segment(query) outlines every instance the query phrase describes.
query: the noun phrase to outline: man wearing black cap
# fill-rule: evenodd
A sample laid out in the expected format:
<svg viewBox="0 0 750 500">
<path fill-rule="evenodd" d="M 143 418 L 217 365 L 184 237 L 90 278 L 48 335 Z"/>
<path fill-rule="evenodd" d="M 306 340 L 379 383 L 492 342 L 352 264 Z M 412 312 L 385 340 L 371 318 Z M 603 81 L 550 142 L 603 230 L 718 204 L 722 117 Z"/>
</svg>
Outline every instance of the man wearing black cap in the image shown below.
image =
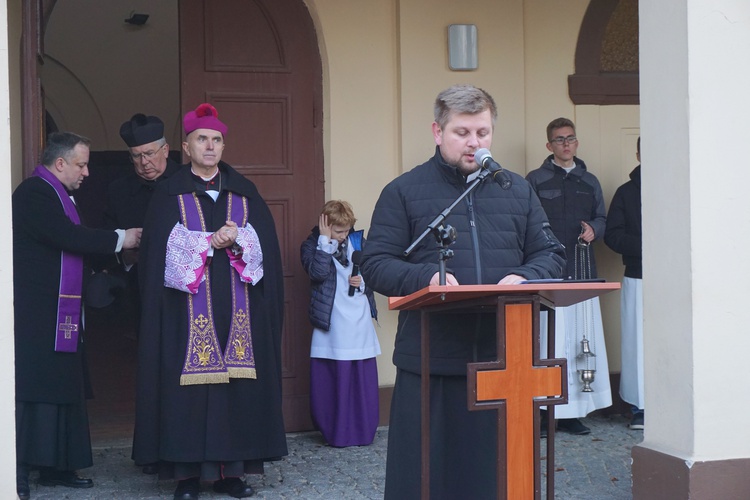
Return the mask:
<svg viewBox="0 0 750 500">
<path fill-rule="evenodd" d="M 169 146 L 164 136 L 164 124 L 158 117 L 139 114 L 132 115 L 130 120 L 123 123 L 120 129 L 120 135 L 128 147 L 131 159 L 134 165 L 134 171 L 110 184 L 107 196 L 107 206 L 105 210 L 105 224 L 107 228 L 126 227 L 142 227 L 148 205 L 156 185 L 179 169 L 179 164 L 169 158 Z"/>
<path fill-rule="evenodd" d="M 109 186 L 107 196 L 107 204 L 104 215 L 104 225 L 106 229 L 142 227 L 147 209 L 156 185 L 171 175 L 179 169 L 179 164 L 169 158 L 169 146 L 164 136 L 164 123 L 157 117 L 138 113 L 122 124 L 120 130 L 120 135 L 128 147 L 131 160 L 135 168 L 129 174 L 114 181 Z M 138 250 L 122 251 L 121 258 L 127 272 L 125 279 L 129 293 L 130 305 L 132 312 L 133 327 L 137 329 L 140 319 L 140 300 L 138 286 L 136 264 L 138 260 Z M 110 269 L 110 275 L 114 276 L 122 271 Z M 97 298 L 90 295 L 90 300 Z M 110 301 L 114 298 L 108 294 Z"/>
</svg>

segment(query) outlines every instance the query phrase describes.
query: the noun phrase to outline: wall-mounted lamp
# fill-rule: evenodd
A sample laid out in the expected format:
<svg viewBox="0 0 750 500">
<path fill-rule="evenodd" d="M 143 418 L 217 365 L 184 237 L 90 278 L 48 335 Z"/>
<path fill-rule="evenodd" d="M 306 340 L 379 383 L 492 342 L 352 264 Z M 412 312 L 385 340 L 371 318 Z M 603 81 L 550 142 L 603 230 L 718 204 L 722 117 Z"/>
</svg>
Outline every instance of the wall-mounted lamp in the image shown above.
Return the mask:
<svg viewBox="0 0 750 500">
<path fill-rule="evenodd" d="M 453 24 L 448 27 L 449 66 L 451 70 L 474 70 L 478 67 L 477 44 L 477 30 L 476 25 L 458 24 Z"/>
<path fill-rule="evenodd" d="M 149 14 L 143 14 L 139 13 L 131 12 L 130 17 L 124 20 L 124 22 L 135 26 L 141 26 L 145 25 L 149 17 Z"/>
</svg>

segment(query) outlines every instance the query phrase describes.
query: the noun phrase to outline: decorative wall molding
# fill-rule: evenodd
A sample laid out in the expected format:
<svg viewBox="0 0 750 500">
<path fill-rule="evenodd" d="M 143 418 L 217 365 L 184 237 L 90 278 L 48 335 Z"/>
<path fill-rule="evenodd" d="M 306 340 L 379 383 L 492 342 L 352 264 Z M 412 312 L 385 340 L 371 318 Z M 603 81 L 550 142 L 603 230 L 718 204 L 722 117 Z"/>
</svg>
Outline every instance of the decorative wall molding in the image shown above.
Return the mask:
<svg viewBox="0 0 750 500">
<path fill-rule="evenodd" d="M 570 99 L 576 104 L 610 105 L 615 104 L 639 104 L 638 29 L 638 0 L 591 0 L 581 25 L 575 56 L 575 74 L 568 77 Z"/>
</svg>

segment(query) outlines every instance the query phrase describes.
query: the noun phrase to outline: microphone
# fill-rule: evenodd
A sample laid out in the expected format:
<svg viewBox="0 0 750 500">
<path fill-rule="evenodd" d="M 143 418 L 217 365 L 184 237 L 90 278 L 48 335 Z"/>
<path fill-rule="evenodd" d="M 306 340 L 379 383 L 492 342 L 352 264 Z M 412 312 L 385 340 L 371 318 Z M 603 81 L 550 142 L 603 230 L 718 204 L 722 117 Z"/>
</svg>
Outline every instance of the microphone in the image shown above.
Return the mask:
<svg viewBox="0 0 750 500">
<path fill-rule="evenodd" d="M 480 148 L 475 152 L 474 157 L 475 161 L 483 168 L 487 169 L 494 180 L 505 190 L 510 189 L 512 182 L 503 169 L 493 158 L 489 150 L 485 148 Z"/>
<path fill-rule="evenodd" d="M 359 250 L 355 250 L 352 254 L 352 261 L 353 265 L 352 276 L 360 275 L 359 267 L 362 259 L 362 252 Z M 353 296 L 357 287 L 350 285 L 349 288 L 348 294 L 350 297 Z"/>
</svg>

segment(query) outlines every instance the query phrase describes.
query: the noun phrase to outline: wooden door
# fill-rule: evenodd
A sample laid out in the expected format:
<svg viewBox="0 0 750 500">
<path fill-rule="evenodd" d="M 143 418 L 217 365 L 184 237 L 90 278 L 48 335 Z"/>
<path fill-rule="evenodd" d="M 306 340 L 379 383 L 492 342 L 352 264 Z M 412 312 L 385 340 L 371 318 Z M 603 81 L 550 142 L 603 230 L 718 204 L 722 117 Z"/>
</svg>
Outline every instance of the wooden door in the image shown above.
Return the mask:
<svg viewBox="0 0 750 500">
<path fill-rule="evenodd" d="M 312 429 L 309 411 L 309 351 L 311 328 L 307 318 L 309 298 L 309 281 L 300 264 L 299 247 L 317 221 L 317 215 L 324 201 L 324 179 L 322 147 L 322 69 L 316 36 L 310 15 L 302 0 L 180 0 L 180 39 L 181 105 L 183 114 L 203 102 L 212 102 L 229 129 L 223 159 L 256 184 L 274 215 L 281 246 L 285 282 L 285 314 L 283 338 L 283 371 L 284 413 L 287 432 Z"/>
<path fill-rule="evenodd" d="M 46 135 L 45 113 L 43 93 L 40 76 L 40 66 L 43 62 L 44 56 L 44 34 L 47 22 L 55 6 L 57 0 L 30 0 L 22 2 L 21 9 L 22 22 L 21 43 L 21 92 L 23 104 L 22 109 L 22 159 L 24 178 L 30 176 L 36 166 L 40 163 Z"/>
</svg>

